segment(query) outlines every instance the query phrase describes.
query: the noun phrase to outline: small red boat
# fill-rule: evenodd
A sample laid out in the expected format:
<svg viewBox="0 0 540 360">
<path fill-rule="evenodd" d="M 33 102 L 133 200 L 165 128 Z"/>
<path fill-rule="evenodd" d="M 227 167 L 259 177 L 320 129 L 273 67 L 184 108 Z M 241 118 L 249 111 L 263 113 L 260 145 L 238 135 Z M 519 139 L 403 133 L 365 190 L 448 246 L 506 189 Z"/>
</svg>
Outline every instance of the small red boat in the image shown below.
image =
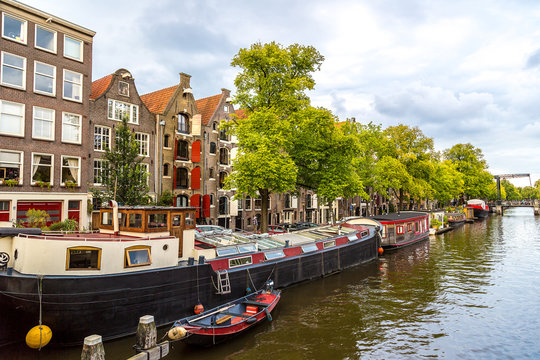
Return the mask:
<svg viewBox="0 0 540 360">
<path fill-rule="evenodd" d="M 248 295 L 225 304 L 198 314 L 175 321 L 172 327 L 167 334 L 171 340 L 181 340 L 193 345 L 206 346 L 211 346 L 229 339 L 250 328 L 265 319 L 272 320 L 271 313 L 280 299 L 281 291 L 273 289 L 273 281 L 268 281 L 265 288 Z"/>
</svg>

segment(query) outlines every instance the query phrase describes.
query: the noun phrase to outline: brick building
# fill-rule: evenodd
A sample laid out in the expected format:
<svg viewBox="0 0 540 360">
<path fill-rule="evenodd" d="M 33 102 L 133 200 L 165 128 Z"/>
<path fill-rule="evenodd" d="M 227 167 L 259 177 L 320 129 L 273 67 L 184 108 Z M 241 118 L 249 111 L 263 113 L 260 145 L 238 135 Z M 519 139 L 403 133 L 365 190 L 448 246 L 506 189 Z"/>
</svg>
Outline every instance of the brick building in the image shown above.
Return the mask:
<svg viewBox="0 0 540 360">
<path fill-rule="evenodd" d="M 0 89 L 0 226 L 7 226 L 16 221 L 25 222 L 27 210 L 31 208 L 46 210 L 50 217 L 49 223 L 60 221 L 68 217 L 76 219 L 84 227 L 87 223 L 87 184 L 89 180 L 84 164 L 88 161 L 90 143 L 88 118 L 92 63 L 92 43 L 95 32 L 52 15 L 15 1 L 0 0 L 1 58 Z"/>
<path fill-rule="evenodd" d="M 156 199 L 156 176 L 157 171 L 156 156 L 156 136 L 157 130 L 155 117 L 140 98 L 135 85 L 135 81 L 131 73 L 125 69 L 120 69 L 115 72 L 93 82 L 90 97 L 90 129 L 93 140 L 91 155 L 87 170 L 91 175 L 90 182 L 95 188 L 100 188 L 100 178 L 107 165 L 103 157 L 106 148 L 114 147 L 115 135 L 115 129 L 121 122 L 124 116 L 128 116 L 128 126 L 134 133 L 139 146 L 139 154 L 143 159 L 142 164 L 146 169 L 150 197 Z"/>
</svg>

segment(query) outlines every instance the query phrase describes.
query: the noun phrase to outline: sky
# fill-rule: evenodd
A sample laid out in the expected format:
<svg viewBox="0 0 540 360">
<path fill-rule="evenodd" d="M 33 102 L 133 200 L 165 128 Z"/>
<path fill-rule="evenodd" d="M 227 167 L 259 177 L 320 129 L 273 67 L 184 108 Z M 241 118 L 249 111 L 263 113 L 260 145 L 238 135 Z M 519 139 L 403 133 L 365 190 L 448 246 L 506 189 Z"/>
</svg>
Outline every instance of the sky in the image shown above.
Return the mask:
<svg viewBox="0 0 540 360">
<path fill-rule="evenodd" d="M 288 1 L 218 0 L 85 0 L 23 0 L 29 5 L 95 31 L 93 47 L 93 81 L 124 67 L 133 74 L 139 94 L 143 94 L 178 84 L 180 71 L 192 75 L 191 83 L 196 99 L 221 93 L 221 88 L 230 89 L 234 95 L 234 79 L 239 70 L 229 65 L 237 51 L 254 43 L 275 41 L 285 46 L 295 43 L 314 46 L 325 58 L 320 71 L 315 74 L 316 88 L 309 93 L 313 105 L 326 107 L 342 120 L 354 117 L 357 122 L 380 124 L 384 127 L 400 124 L 419 127 L 425 135 L 434 139 L 436 150 L 441 151 L 459 143 L 470 143 L 482 151 L 492 174 L 530 173 L 533 184 L 540 176 L 540 1 L 534 0 L 451 0 L 331 0 Z M 529 178 L 511 181 L 518 186 L 529 186 Z"/>
</svg>

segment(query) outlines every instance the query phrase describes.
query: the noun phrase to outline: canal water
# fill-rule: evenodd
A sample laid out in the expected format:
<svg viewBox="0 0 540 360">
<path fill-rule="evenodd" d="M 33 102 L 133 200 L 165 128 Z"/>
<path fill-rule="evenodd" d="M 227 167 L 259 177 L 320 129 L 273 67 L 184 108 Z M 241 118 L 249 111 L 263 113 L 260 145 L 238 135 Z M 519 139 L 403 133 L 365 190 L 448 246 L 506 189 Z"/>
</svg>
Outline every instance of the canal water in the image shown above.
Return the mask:
<svg viewBox="0 0 540 360">
<path fill-rule="evenodd" d="M 540 351 L 540 218 L 533 215 L 532 209 L 520 208 L 507 211 L 504 217 L 492 216 L 487 220 L 465 225 L 456 230 L 407 248 L 386 254 L 376 261 L 344 271 L 338 274 L 285 289 L 271 322 L 266 321 L 251 331 L 229 342 L 210 349 L 191 348 L 180 343 L 173 343 L 167 359 L 271 359 L 413 359 L 426 358 L 461 359 L 540 359 Z M 28 350 L 23 346 L 15 346 L 0 350 L 0 359 L 80 359 L 81 348 L 69 349 L 44 348 L 40 353 Z M 128 338 L 105 344 L 106 359 L 126 359 L 135 353 L 131 349 L 135 338 Z"/>
</svg>

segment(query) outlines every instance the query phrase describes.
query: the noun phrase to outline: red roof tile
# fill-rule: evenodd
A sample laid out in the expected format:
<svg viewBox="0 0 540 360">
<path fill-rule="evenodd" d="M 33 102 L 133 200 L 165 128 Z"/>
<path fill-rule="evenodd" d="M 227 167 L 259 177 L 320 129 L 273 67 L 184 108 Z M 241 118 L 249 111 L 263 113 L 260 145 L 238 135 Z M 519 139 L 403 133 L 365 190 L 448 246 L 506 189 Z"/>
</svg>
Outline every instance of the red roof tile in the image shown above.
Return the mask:
<svg viewBox="0 0 540 360">
<path fill-rule="evenodd" d="M 239 109 L 235 111 L 236 116 L 240 119 L 245 118 L 247 117 L 246 110 L 247 109 Z"/>
<path fill-rule="evenodd" d="M 109 86 L 113 76 L 113 74 L 111 74 L 97 80 L 93 82 L 92 81 L 90 99 L 94 100 L 95 99 L 102 95 L 104 92 Z"/>
<path fill-rule="evenodd" d="M 201 115 L 203 125 L 208 125 L 211 118 L 215 112 L 222 96 L 222 94 L 216 95 L 196 100 L 197 109 Z"/>
<path fill-rule="evenodd" d="M 166 107 L 179 85 L 175 85 L 170 87 L 155 91 L 141 96 L 141 99 L 152 113 L 161 114 L 163 113 Z"/>
</svg>

